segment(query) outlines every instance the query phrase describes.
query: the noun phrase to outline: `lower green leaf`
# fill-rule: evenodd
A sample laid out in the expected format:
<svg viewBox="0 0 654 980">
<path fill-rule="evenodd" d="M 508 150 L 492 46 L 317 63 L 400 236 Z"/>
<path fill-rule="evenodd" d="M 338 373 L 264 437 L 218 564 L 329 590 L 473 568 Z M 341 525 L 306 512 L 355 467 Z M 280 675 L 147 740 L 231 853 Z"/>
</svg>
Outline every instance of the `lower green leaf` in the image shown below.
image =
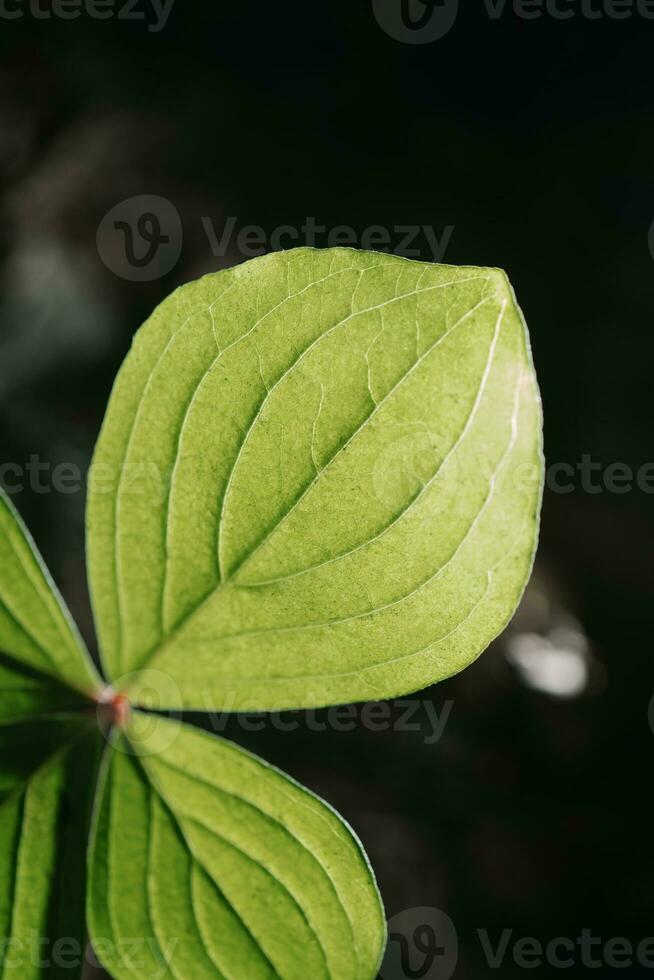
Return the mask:
<svg viewBox="0 0 654 980">
<path fill-rule="evenodd" d="M 0 653 L 0 725 L 21 721 L 39 716 L 49 715 L 78 710 L 88 703 L 82 695 L 65 685 L 59 683 L 53 678 Z"/>
<path fill-rule="evenodd" d="M 285 775 L 231 743 L 170 720 L 135 714 L 126 735 L 118 736 L 102 779 L 90 855 L 89 928 L 98 956 L 114 978 L 251 979 L 280 977 L 284 980 L 370 980 L 375 977 L 386 938 L 383 910 L 370 866 L 356 837 L 332 809 Z"/>
<path fill-rule="evenodd" d="M 79 978 L 82 974 L 86 930 L 84 913 L 85 873 L 85 847 L 100 737 L 93 734 L 87 719 L 73 721 L 45 720 L 0 728 L 0 980 L 58 980 Z"/>
</svg>

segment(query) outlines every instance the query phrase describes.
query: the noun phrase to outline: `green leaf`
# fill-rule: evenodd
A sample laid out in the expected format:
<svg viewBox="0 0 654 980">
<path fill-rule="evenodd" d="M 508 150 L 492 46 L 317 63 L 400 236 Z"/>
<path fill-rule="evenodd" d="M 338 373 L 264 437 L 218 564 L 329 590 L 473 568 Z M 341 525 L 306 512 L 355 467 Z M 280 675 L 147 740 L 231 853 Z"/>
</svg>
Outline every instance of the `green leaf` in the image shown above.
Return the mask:
<svg viewBox="0 0 654 980">
<path fill-rule="evenodd" d="M 0 725 L 40 716 L 57 714 L 80 710 L 88 704 L 81 694 L 41 673 L 0 654 Z"/>
<path fill-rule="evenodd" d="M 93 737 L 88 718 L 65 722 L 44 719 L 37 723 L 26 723 L 0 728 L 0 980 L 62 980 L 81 976 L 86 935 L 84 902 L 86 874 L 85 855 L 94 775 L 101 739 L 97 731 Z"/>
<path fill-rule="evenodd" d="M 0 721 L 17 716 L 18 706 L 30 715 L 52 695 L 50 710 L 70 704 L 71 694 L 64 696 L 60 686 L 64 683 L 87 696 L 98 690 L 102 683 L 54 584 L 28 532 L 6 494 L 0 489 L 0 656 Z M 12 691 L 17 701 L 11 705 Z"/>
<path fill-rule="evenodd" d="M 513 612 L 530 573 L 536 540 L 542 478 L 540 405 L 525 327 L 507 278 L 497 269 L 445 267 L 349 249 L 300 250 L 267 256 L 185 286 L 162 304 L 139 333 L 117 380 L 94 459 L 88 505 L 89 575 L 104 660 L 113 679 L 149 666 L 176 682 L 180 706 L 225 710 L 296 708 L 393 696 L 422 688 L 465 667 L 502 631 Z M 158 704 L 138 674 L 119 683 L 143 706 Z"/>
<path fill-rule="evenodd" d="M 385 942 L 384 915 L 372 873 L 358 840 L 331 808 L 280 772 L 228 742 L 170 720 L 136 714 L 127 735 L 119 737 L 104 774 L 91 847 L 88 917 L 92 939 L 99 936 L 98 954 L 115 979 L 172 977 L 198 980 L 280 978 L 284 980 L 370 980 L 375 977 Z M 126 937 L 140 937 L 131 947 Z"/>
</svg>

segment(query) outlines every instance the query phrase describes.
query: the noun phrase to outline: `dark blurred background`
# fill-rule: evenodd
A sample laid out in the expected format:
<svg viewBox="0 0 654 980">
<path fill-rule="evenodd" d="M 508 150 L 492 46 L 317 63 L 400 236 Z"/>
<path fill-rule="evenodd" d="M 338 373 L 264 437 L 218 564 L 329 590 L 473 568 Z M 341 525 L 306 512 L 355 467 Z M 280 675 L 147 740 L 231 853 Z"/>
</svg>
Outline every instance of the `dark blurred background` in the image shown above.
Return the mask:
<svg viewBox="0 0 654 980">
<path fill-rule="evenodd" d="M 458 677 L 415 696 L 412 717 L 397 703 L 385 731 L 372 731 L 357 712 L 354 731 L 337 731 L 325 712 L 300 718 L 297 732 L 249 731 L 232 720 L 224 731 L 290 772 L 333 803 L 359 831 L 376 871 L 389 916 L 427 905 L 447 912 L 458 933 L 460 979 L 492 976 L 477 930 L 486 929 L 494 946 L 505 928 L 546 943 L 555 937 L 625 937 L 635 944 L 654 934 L 654 853 L 648 775 L 654 741 L 647 714 L 654 687 L 650 622 L 654 589 L 652 390 L 654 282 L 654 100 L 652 88 L 653 21 L 634 9 L 627 18 L 594 17 L 570 0 L 574 18 L 525 18 L 509 6 L 494 18 L 483 3 L 468 3 L 442 37 L 427 43 L 396 39 L 399 1 L 264 4 L 174 3 L 164 27 L 147 0 L 127 14 L 123 0 L 102 21 L 83 8 L 71 20 L 48 0 L 3 0 L 0 37 L 0 253 L 0 457 L 2 480 L 27 520 L 91 646 L 94 642 L 84 569 L 83 482 L 113 379 L 139 323 L 178 283 L 246 259 L 259 238 L 268 249 L 282 224 L 298 230 L 315 219 L 315 245 L 327 245 L 329 230 L 349 225 L 361 245 L 371 226 L 381 226 L 397 251 L 407 226 L 432 229 L 444 252 L 423 229 L 410 245 L 421 259 L 505 267 L 528 319 L 544 403 L 548 473 L 540 550 L 534 578 L 513 626 L 478 662 Z M 151 264 L 130 263 L 128 235 L 111 235 L 102 219 L 114 209 L 137 230 L 136 252 L 166 233 L 171 241 Z M 611 965 L 584 966 L 577 953 L 572 975 L 614 973 Z M 500 974 L 522 977 L 509 948 Z M 620 974 L 645 977 L 652 969 L 634 962 Z M 433 739 L 432 712 L 445 721 L 441 737 Z M 155 223 L 137 225 L 144 202 Z M 535 971 L 540 976 L 559 975 L 552 963 Z"/>
</svg>

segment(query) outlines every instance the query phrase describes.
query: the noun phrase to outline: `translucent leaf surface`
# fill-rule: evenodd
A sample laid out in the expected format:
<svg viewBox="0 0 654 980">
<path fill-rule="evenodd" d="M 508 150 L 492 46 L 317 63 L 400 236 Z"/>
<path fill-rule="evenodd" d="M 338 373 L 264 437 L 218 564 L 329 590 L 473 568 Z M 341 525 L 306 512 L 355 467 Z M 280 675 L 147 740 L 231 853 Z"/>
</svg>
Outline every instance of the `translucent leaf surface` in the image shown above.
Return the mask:
<svg viewBox="0 0 654 980">
<path fill-rule="evenodd" d="M 0 728 L 0 979 L 5 980 L 56 980 L 80 978 L 83 966 L 86 930 L 84 908 L 86 872 L 85 861 L 89 817 L 101 737 L 93 732 L 88 719 L 69 721 L 44 720 Z"/>
<path fill-rule="evenodd" d="M 89 572 L 104 658 L 114 679 L 148 666 L 173 679 L 185 707 L 226 709 L 298 707 L 393 696 L 426 686 L 461 669 L 481 652 L 509 620 L 529 576 L 536 539 L 542 468 L 540 404 L 524 324 L 505 274 L 495 269 L 446 267 L 346 249 L 298 250 L 264 257 L 181 288 L 159 307 L 139 334 L 118 377 L 94 460 L 89 499 Z M 143 705 L 156 703 L 137 674 L 124 684 Z"/>
<path fill-rule="evenodd" d="M 129 730 L 129 741 L 121 735 L 105 770 L 92 848 L 89 917 L 91 935 L 105 939 L 103 961 L 116 980 L 154 977 L 289 980 L 373 980 L 385 942 L 384 916 L 373 876 L 360 845 L 344 822 L 323 802 L 266 763 L 226 741 L 164 719 L 136 715 Z M 127 946 L 126 937 L 143 937 L 138 949 Z"/>
<path fill-rule="evenodd" d="M 18 714 L 11 707 L 12 689 L 16 696 L 15 707 L 22 701 L 26 714 L 32 714 L 40 702 L 45 702 L 48 690 L 53 693 L 52 708 L 60 706 L 63 700 L 58 686 L 63 683 L 88 696 L 98 690 L 101 683 L 74 625 L 25 527 L 5 493 L 0 488 L 0 719 Z"/>
</svg>

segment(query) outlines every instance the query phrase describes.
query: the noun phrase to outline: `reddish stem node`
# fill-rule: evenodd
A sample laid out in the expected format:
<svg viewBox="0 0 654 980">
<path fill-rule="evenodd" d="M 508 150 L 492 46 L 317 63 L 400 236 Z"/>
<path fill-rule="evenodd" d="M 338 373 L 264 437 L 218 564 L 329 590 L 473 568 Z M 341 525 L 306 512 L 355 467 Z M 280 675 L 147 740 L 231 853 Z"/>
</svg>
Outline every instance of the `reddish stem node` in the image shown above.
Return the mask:
<svg viewBox="0 0 654 980">
<path fill-rule="evenodd" d="M 110 689 L 106 689 L 98 698 L 98 710 L 103 725 L 110 726 L 115 726 L 119 728 L 125 728 L 128 722 L 131 711 L 131 705 L 127 696 L 121 693 L 117 693 Z"/>
</svg>

